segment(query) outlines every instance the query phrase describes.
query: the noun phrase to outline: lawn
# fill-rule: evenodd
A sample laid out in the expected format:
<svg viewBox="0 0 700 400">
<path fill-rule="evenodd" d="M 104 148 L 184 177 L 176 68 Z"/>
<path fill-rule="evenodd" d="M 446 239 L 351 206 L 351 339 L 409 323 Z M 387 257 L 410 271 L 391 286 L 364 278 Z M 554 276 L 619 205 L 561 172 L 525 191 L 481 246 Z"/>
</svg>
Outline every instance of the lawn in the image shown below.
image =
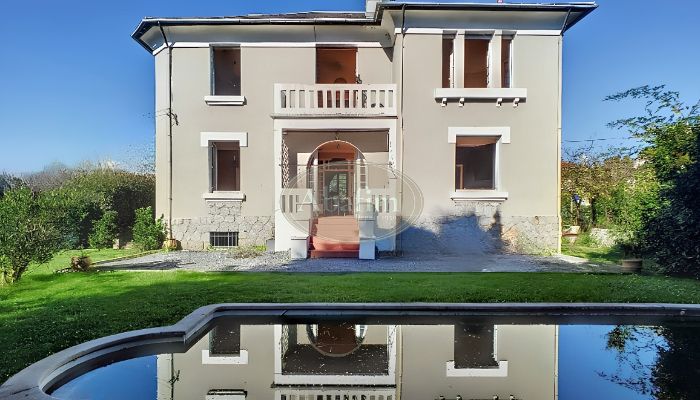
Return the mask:
<svg viewBox="0 0 700 400">
<path fill-rule="evenodd" d="M 654 276 L 547 273 L 369 273 L 347 274 L 231 273 L 159 272 L 105 272 L 56 274 L 51 271 L 65 267 L 72 253 L 66 252 L 58 255 L 51 263 L 36 267 L 17 284 L 0 288 L 0 335 L 4 344 L 0 357 L 0 382 L 29 364 L 52 353 L 87 340 L 123 331 L 173 323 L 201 305 L 224 302 L 553 302 L 647 302 L 700 303 L 700 281 Z M 92 251 L 90 255 L 94 261 L 125 255 L 123 251 Z"/>
<path fill-rule="evenodd" d="M 584 245 L 578 244 L 562 243 L 562 248 L 561 250 L 563 254 L 584 258 L 594 263 L 607 264 L 605 263 L 619 264 L 621 259 L 623 258 L 623 252 L 617 247 L 605 247 Z"/>
</svg>

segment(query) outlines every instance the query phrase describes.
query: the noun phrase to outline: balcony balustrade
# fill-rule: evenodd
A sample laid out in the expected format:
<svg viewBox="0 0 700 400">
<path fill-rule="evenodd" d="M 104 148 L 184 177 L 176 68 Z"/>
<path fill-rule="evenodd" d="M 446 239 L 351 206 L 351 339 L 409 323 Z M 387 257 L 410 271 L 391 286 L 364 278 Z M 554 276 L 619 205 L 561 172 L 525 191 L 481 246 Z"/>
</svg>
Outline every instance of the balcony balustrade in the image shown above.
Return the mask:
<svg viewBox="0 0 700 400">
<path fill-rule="evenodd" d="M 332 116 L 355 117 L 393 117 L 397 115 L 397 93 L 395 84 L 274 84 L 274 112 L 276 116 L 299 117 L 318 116 L 323 117 Z"/>
</svg>

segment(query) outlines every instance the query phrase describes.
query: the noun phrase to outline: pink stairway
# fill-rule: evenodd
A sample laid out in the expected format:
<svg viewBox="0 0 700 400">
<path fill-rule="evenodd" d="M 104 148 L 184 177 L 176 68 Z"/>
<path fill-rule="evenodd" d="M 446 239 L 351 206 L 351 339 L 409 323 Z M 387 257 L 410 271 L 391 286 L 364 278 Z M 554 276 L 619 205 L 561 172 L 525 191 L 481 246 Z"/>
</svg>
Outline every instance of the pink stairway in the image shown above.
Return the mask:
<svg viewBox="0 0 700 400">
<path fill-rule="evenodd" d="M 358 258 L 359 254 L 359 230 L 357 222 L 353 215 L 348 216 L 338 216 L 320 217 L 314 220 L 312 226 L 310 248 L 310 258 Z"/>
</svg>

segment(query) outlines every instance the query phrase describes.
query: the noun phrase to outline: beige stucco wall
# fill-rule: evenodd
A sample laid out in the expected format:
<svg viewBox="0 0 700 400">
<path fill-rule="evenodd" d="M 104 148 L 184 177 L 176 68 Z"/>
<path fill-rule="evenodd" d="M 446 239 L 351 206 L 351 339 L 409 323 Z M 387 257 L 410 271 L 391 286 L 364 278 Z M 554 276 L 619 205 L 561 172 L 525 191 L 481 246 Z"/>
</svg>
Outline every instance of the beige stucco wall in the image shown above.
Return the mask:
<svg viewBox="0 0 700 400">
<path fill-rule="evenodd" d="M 559 36 L 517 36 L 513 42 L 514 61 L 513 66 L 515 87 L 528 89 L 527 101 L 515 108 L 507 101 L 497 108 L 495 101 L 466 101 L 463 108 L 451 101 L 445 108 L 433 96 L 434 89 L 441 87 L 441 35 L 408 34 L 406 38 L 404 54 L 403 133 L 404 145 L 403 171 L 422 187 L 425 198 L 425 213 L 429 215 L 441 215 L 454 205 L 449 196 L 454 189 L 454 169 L 455 145 L 447 142 L 448 127 L 511 127 L 511 143 L 501 145 L 500 173 L 501 183 L 499 190 L 509 192 L 509 199 L 502 204 L 503 215 L 534 216 L 538 215 L 557 216 L 557 172 L 558 48 Z"/>
<path fill-rule="evenodd" d="M 484 233 L 496 218 L 507 225 L 500 234 L 514 237 L 530 237 L 539 223 L 546 227 L 532 240 L 547 242 L 542 247 L 555 250 L 558 244 L 558 201 L 560 57 L 560 36 L 516 35 L 513 44 L 513 87 L 528 89 L 527 99 L 514 108 L 509 100 L 497 108 L 495 101 L 467 101 L 463 107 L 452 101 L 443 108 L 432 92 L 441 85 L 441 34 L 409 34 L 396 36 L 394 48 L 362 47 L 358 49 L 358 71 L 363 83 L 397 83 L 403 105 L 398 120 L 396 155 L 399 167 L 422 188 L 424 199 L 423 216 L 428 219 L 474 212 L 490 214 L 487 219 L 476 223 Z M 242 47 L 241 48 L 242 94 L 246 100 L 245 106 L 208 106 L 203 98 L 210 94 L 210 48 L 173 48 L 173 112 L 177 117 L 177 125 L 173 126 L 173 219 L 194 219 L 206 217 L 211 210 L 201 195 L 209 190 L 209 156 L 207 148 L 200 146 L 200 131 L 247 132 L 248 146 L 241 148 L 241 190 L 247 197 L 236 210 L 244 217 L 274 216 L 275 201 L 275 154 L 273 126 L 273 84 L 278 83 L 315 83 L 315 49 L 311 47 Z M 508 200 L 495 203 L 472 203 L 456 202 L 449 197 L 454 190 L 454 145 L 447 142 L 448 127 L 475 127 L 510 126 L 511 142 L 500 146 L 500 191 L 508 192 Z M 156 167 L 157 213 L 168 215 L 168 142 L 167 93 L 168 49 L 156 54 Z M 268 33 L 264 40 L 283 41 L 285 36 Z M 492 247 L 479 245 L 469 250 L 487 250 Z M 540 248 L 529 249 L 519 245 L 519 250 L 537 252 Z M 463 236 L 468 239 L 473 234 L 467 231 Z M 327 36 L 333 29 L 325 26 Z"/>
</svg>

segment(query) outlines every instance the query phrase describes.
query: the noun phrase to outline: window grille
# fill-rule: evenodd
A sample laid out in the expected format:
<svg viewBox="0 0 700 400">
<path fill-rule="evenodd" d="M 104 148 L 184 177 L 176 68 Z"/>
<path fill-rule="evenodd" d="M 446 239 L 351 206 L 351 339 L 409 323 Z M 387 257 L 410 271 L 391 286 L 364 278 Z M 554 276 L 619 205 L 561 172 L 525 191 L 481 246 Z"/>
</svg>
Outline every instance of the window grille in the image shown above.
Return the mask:
<svg viewBox="0 0 700 400">
<path fill-rule="evenodd" d="M 238 246 L 238 232 L 210 232 L 210 245 L 213 247 L 231 247 Z"/>
</svg>

